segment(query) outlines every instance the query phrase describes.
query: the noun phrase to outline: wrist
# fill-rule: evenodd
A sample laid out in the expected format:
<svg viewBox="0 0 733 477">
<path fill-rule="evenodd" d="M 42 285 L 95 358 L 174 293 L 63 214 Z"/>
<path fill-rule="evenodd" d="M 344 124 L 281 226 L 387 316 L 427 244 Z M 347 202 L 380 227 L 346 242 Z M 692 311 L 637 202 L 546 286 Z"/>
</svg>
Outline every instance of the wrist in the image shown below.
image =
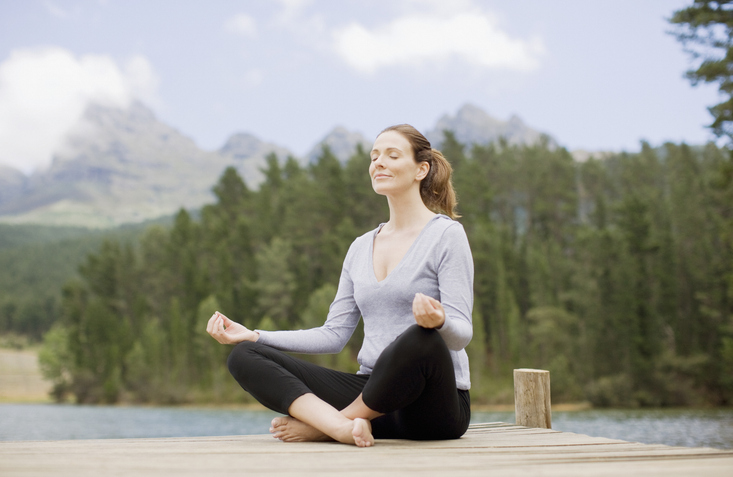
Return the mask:
<svg viewBox="0 0 733 477">
<path fill-rule="evenodd" d="M 436 326 L 436 329 L 442 329 L 445 324 L 446 320 L 445 314 L 440 322 L 438 326 Z"/>
</svg>

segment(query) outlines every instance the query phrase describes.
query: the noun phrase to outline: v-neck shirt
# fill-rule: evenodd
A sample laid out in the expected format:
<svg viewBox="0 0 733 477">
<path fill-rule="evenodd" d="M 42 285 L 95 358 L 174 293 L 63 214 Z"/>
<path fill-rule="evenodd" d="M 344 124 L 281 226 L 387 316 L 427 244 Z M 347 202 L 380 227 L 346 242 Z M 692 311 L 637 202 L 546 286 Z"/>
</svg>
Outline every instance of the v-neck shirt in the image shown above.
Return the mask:
<svg viewBox="0 0 733 477">
<path fill-rule="evenodd" d="M 412 304 L 416 293 L 422 293 L 441 302 L 446 314 L 445 323 L 438 330 L 449 349 L 454 366 L 457 389 L 470 389 L 468 358 L 465 349 L 472 336 L 473 276 L 473 261 L 467 237 L 461 224 L 439 213 L 429 221 L 397 265 L 382 281 L 378 281 L 374 272 L 373 259 L 374 240 L 384 224 L 356 239 L 351 245 L 344 261 L 336 297 L 330 307 L 326 322 L 322 326 L 306 330 L 260 332 L 259 342 L 284 351 L 315 354 L 339 352 L 347 343 L 358 323 L 360 316 L 364 321 L 364 340 L 357 359 L 360 366 L 359 374 L 371 374 L 374 364 L 385 347 L 416 322 L 412 312 Z"/>
</svg>

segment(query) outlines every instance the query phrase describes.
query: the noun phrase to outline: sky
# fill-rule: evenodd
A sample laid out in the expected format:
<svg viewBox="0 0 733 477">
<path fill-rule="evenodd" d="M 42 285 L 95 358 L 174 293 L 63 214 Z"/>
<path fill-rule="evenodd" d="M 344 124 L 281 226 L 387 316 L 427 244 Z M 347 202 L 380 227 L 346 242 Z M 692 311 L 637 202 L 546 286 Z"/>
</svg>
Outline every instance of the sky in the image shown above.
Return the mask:
<svg viewBox="0 0 733 477">
<path fill-rule="evenodd" d="M 0 0 L 0 162 L 28 173 L 46 168 L 90 101 L 124 108 L 137 99 L 152 109 L 158 118 L 193 139 L 203 150 L 219 149 L 233 133 L 247 132 L 303 155 L 337 125 L 373 138 L 386 126 L 407 122 L 426 132 L 445 114 L 453 114 L 467 102 L 504 121 L 516 114 L 529 126 L 549 134 L 567 149 L 637 151 L 641 139 L 658 146 L 666 141 L 700 144 L 714 138 L 705 126 L 712 121 L 706 108 L 720 101 L 715 84 L 692 87 L 683 75 L 694 63 L 671 34 L 667 20 L 673 11 L 691 4 L 692 0 L 552 0 L 483 1 L 477 0 L 261 0 L 257 1 L 125 0 Z"/>
</svg>

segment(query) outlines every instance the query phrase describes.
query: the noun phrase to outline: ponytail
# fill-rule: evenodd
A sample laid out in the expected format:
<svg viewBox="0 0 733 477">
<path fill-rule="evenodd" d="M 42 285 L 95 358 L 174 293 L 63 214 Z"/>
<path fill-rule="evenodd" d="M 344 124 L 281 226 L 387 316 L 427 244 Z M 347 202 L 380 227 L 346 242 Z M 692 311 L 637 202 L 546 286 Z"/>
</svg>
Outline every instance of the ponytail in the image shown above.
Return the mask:
<svg viewBox="0 0 733 477">
<path fill-rule="evenodd" d="M 452 168 L 450 164 L 440 151 L 432 148 L 428 140 L 412 126 L 404 124 L 389 127 L 381 132 L 396 131 L 406 138 L 412 147 L 414 156 L 416 162 L 427 162 L 430 167 L 427 176 L 420 182 L 420 194 L 424 204 L 433 212 L 442 213 L 453 219 L 461 217 L 456 213 L 457 199 L 451 180 L 452 174 Z"/>
<path fill-rule="evenodd" d="M 420 192 L 422 200 L 428 208 L 435 212 L 440 212 L 454 219 L 461 217 L 455 211 L 457 204 L 457 198 L 451 181 L 452 173 L 452 168 L 450 164 L 440 151 L 431 148 L 429 152 L 432 160 L 428 161 L 430 165 L 430 169 L 426 177 L 422 181 L 420 185 Z"/>
</svg>

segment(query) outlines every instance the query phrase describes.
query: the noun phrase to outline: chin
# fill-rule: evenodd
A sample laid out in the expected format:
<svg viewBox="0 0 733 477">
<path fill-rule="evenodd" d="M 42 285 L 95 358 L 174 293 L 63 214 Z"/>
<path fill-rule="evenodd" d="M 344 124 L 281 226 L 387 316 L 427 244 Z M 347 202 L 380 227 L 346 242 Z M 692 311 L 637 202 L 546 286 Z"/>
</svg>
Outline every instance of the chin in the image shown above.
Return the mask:
<svg viewBox="0 0 733 477">
<path fill-rule="evenodd" d="M 387 195 L 387 192 L 382 189 L 384 188 L 378 187 L 373 187 L 374 192 L 379 195 Z"/>
</svg>

